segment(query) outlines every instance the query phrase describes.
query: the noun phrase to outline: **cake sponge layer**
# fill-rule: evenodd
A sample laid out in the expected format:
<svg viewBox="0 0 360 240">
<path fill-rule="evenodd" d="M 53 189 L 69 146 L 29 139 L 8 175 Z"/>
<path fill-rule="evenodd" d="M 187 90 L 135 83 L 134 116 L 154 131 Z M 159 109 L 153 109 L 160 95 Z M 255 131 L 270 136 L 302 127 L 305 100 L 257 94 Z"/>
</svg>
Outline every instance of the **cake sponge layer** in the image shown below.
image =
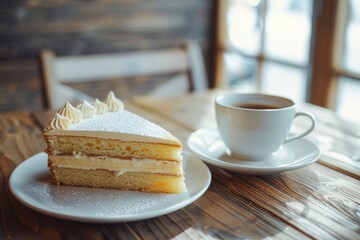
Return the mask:
<svg viewBox="0 0 360 240">
<path fill-rule="evenodd" d="M 164 174 L 171 175 L 175 175 L 179 176 L 183 174 L 181 162 L 173 161 L 168 161 L 145 159 L 125 159 L 113 158 L 105 156 L 94 157 L 84 156 L 62 155 L 55 155 L 57 156 L 50 155 L 48 159 L 48 163 L 50 167 L 55 166 L 53 167 L 72 168 L 85 170 L 92 169 L 101 169 L 116 172 L 118 176 L 127 172 L 143 172 Z"/>
<path fill-rule="evenodd" d="M 114 172 L 100 169 L 92 170 L 85 170 L 68 168 L 50 167 L 51 175 L 53 183 L 60 185 L 60 184 L 78 186 L 119 189 L 163 193 L 181 193 L 187 190 L 184 181 L 184 176 L 178 176 L 158 174 L 146 173 L 128 172 L 118 176 Z"/>
<path fill-rule="evenodd" d="M 124 158 L 141 158 L 165 160 L 181 161 L 181 146 L 176 146 L 172 145 L 141 142 L 132 142 L 110 139 L 104 139 L 83 137 L 67 136 L 59 136 L 54 135 L 45 137 L 48 147 L 46 151 L 50 154 L 55 155 L 65 154 L 70 155 L 74 153 L 83 153 L 87 155 L 100 156 L 106 156 Z"/>
</svg>

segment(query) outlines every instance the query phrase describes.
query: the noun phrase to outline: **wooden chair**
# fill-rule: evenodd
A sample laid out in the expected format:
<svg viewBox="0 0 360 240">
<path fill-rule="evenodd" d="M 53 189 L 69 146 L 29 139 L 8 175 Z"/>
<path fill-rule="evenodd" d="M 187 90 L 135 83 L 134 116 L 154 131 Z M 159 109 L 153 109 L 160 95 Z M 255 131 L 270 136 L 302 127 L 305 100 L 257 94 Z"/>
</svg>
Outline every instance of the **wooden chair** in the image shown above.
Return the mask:
<svg viewBox="0 0 360 240">
<path fill-rule="evenodd" d="M 141 76 L 152 76 L 166 74 L 179 73 L 182 77 L 176 77 L 169 80 L 154 89 L 148 91 L 147 94 L 152 95 L 170 95 L 183 94 L 190 91 L 199 91 L 207 88 L 208 86 L 201 49 L 197 43 L 189 41 L 185 43 L 183 47 L 178 48 L 114 54 L 107 54 L 76 56 L 56 56 L 52 51 L 48 50 L 42 51 L 40 57 L 45 94 L 45 104 L 47 108 L 56 109 L 60 107 L 68 100 L 85 100 L 92 101 L 94 98 L 83 92 L 75 89 L 64 84 L 79 82 L 84 82 L 101 81 L 101 84 L 106 84 L 105 80 L 120 78 L 129 78 Z M 117 97 L 122 98 L 122 96 Z"/>
</svg>

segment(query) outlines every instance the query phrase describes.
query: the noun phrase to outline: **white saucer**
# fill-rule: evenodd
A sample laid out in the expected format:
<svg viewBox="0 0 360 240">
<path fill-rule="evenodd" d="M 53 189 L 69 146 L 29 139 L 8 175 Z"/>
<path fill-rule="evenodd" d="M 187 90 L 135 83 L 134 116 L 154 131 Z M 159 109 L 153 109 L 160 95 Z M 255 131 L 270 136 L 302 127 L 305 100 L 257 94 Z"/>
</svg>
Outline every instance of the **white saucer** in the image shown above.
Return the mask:
<svg viewBox="0 0 360 240">
<path fill-rule="evenodd" d="M 40 212 L 48 215 L 65 219 L 88 222 L 120 222 L 141 220 L 164 215 L 182 208 L 188 205 L 200 197 L 207 189 L 211 181 L 211 174 L 208 168 L 200 159 L 186 155 L 184 156 L 183 167 L 186 174 L 186 179 L 185 181 L 188 191 L 182 194 L 160 194 L 108 189 L 101 189 L 81 187 L 63 186 L 54 185 L 50 183 L 50 175 L 47 166 L 47 155 L 44 153 L 39 153 L 26 160 L 15 169 L 11 175 L 9 185 L 12 194 L 21 202 L 28 207 Z"/>
<path fill-rule="evenodd" d="M 273 174 L 296 169 L 304 167 L 316 161 L 320 155 L 320 150 L 317 145 L 305 138 L 302 138 L 286 144 L 277 152 L 267 159 L 263 160 L 246 160 L 235 158 L 228 154 L 228 151 L 221 138 L 217 129 L 199 129 L 191 134 L 188 139 L 187 143 L 192 152 L 207 163 L 225 169 L 249 175 L 266 175 Z"/>
</svg>

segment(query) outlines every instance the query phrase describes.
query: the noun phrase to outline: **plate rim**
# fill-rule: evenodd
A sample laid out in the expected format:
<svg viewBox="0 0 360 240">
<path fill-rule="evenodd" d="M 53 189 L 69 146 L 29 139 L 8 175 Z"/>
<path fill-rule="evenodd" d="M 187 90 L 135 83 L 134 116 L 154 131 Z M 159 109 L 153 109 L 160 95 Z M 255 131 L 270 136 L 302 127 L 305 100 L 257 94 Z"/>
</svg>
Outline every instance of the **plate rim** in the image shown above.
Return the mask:
<svg viewBox="0 0 360 240">
<path fill-rule="evenodd" d="M 203 186 L 192 195 L 181 201 L 165 208 L 153 210 L 149 212 L 134 213 L 134 214 L 102 216 L 78 216 L 75 214 L 71 214 L 51 208 L 45 205 L 40 206 L 27 201 L 20 195 L 21 191 L 17 189 L 15 185 L 17 171 L 21 170 L 25 166 L 40 157 L 47 158 L 47 154 L 43 152 L 38 153 L 33 155 L 26 159 L 15 168 L 11 173 L 8 184 L 11 194 L 20 202 L 31 209 L 46 215 L 62 219 L 82 222 L 97 223 L 114 223 L 138 221 L 157 217 L 165 215 L 181 209 L 189 205 L 201 197 L 206 192 L 210 185 L 212 180 L 211 172 L 208 167 L 198 157 L 183 153 L 184 159 L 194 161 L 202 167 L 207 178 Z M 44 168 L 36 170 L 38 172 L 47 168 L 47 164 Z M 187 186 L 188 190 L 189 192 L 189 186 Z"/>
<path fill-rule="evenodd" d="M 187 140 L 187 145 L 193 154 L 198 157 L 202 160 L 211 165 L 231 171 L 241 173 L 248 175 L 268 175 L 282 172 L 289 171 L 305 167 L 317 161 L 321 155 L 321 151 L 319 147 L 315 143 L 310 140 L 306 138 L 297 139 L 293 142 L 304 141 L 308 143 L 314 147 L 315 153 L 311 156 L 306 157 L 310 159 L 308 161 L 276 167 L 267 168 L 261 167 L 246 166 L 228 162 L 224 161 L 220 159 L 210 157 L 202 152 L 195 148 L 191 142 L 195 135 L 198 135 L 200 131 L 214 131 L 218 132 L 217 128 L 201 128 L 196 130 L 191 133 Z"/>
</svg>

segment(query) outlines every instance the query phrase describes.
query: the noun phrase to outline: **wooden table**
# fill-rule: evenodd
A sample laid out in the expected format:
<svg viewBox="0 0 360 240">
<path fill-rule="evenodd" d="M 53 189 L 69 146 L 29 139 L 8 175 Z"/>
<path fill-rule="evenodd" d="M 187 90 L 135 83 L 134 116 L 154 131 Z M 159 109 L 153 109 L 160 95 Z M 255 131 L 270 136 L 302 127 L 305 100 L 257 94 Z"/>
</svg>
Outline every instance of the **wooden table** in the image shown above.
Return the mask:
<svg viewBox="0 0 360 240">
<path fill-rule="evenodd" d="M 323 154 L 316 163 L 304 168 L 272 176 L 246 176 L 209 166 L 213 177 L 210 187 L 202 197 L 187 207 L 167 215 L 142 221 L 112 224 L 100 224 L 75 222 L 58 219 L 38 213 L 22 205 L 9 192 L 8 179 L 15 167 L 27 158 L 43 150 L 44 146 L 42 131 L 53 111 L 1 113 L 0 118 L 0 216 L 0 238 L 25 239 L 33 238 L 50 239 L 174 239 L 257 239 L 269 237 L 288 239 L 305 239 L 309 238 L 326 239 L 360 239 L 360 127 L 352 123 L 341 121 L 331 111 L 306 104 L 300 108 L 313 111 L 318 121 L 315 131 L 308 137 L 319 144 Z M 126 108 L 166 128 L 181 140 L 184 146 L 184 151 L 188 151 L 186 140 L 191 132 L 199 128 L 215 126 L 215 121 L 213 99 L 220 91 L 212 91 L 200 94 L 163 99 L 143 97 L 128 101 Z M 307 124 L 297 120 L 295 128 L 303 128 Z"/>
</svg>

